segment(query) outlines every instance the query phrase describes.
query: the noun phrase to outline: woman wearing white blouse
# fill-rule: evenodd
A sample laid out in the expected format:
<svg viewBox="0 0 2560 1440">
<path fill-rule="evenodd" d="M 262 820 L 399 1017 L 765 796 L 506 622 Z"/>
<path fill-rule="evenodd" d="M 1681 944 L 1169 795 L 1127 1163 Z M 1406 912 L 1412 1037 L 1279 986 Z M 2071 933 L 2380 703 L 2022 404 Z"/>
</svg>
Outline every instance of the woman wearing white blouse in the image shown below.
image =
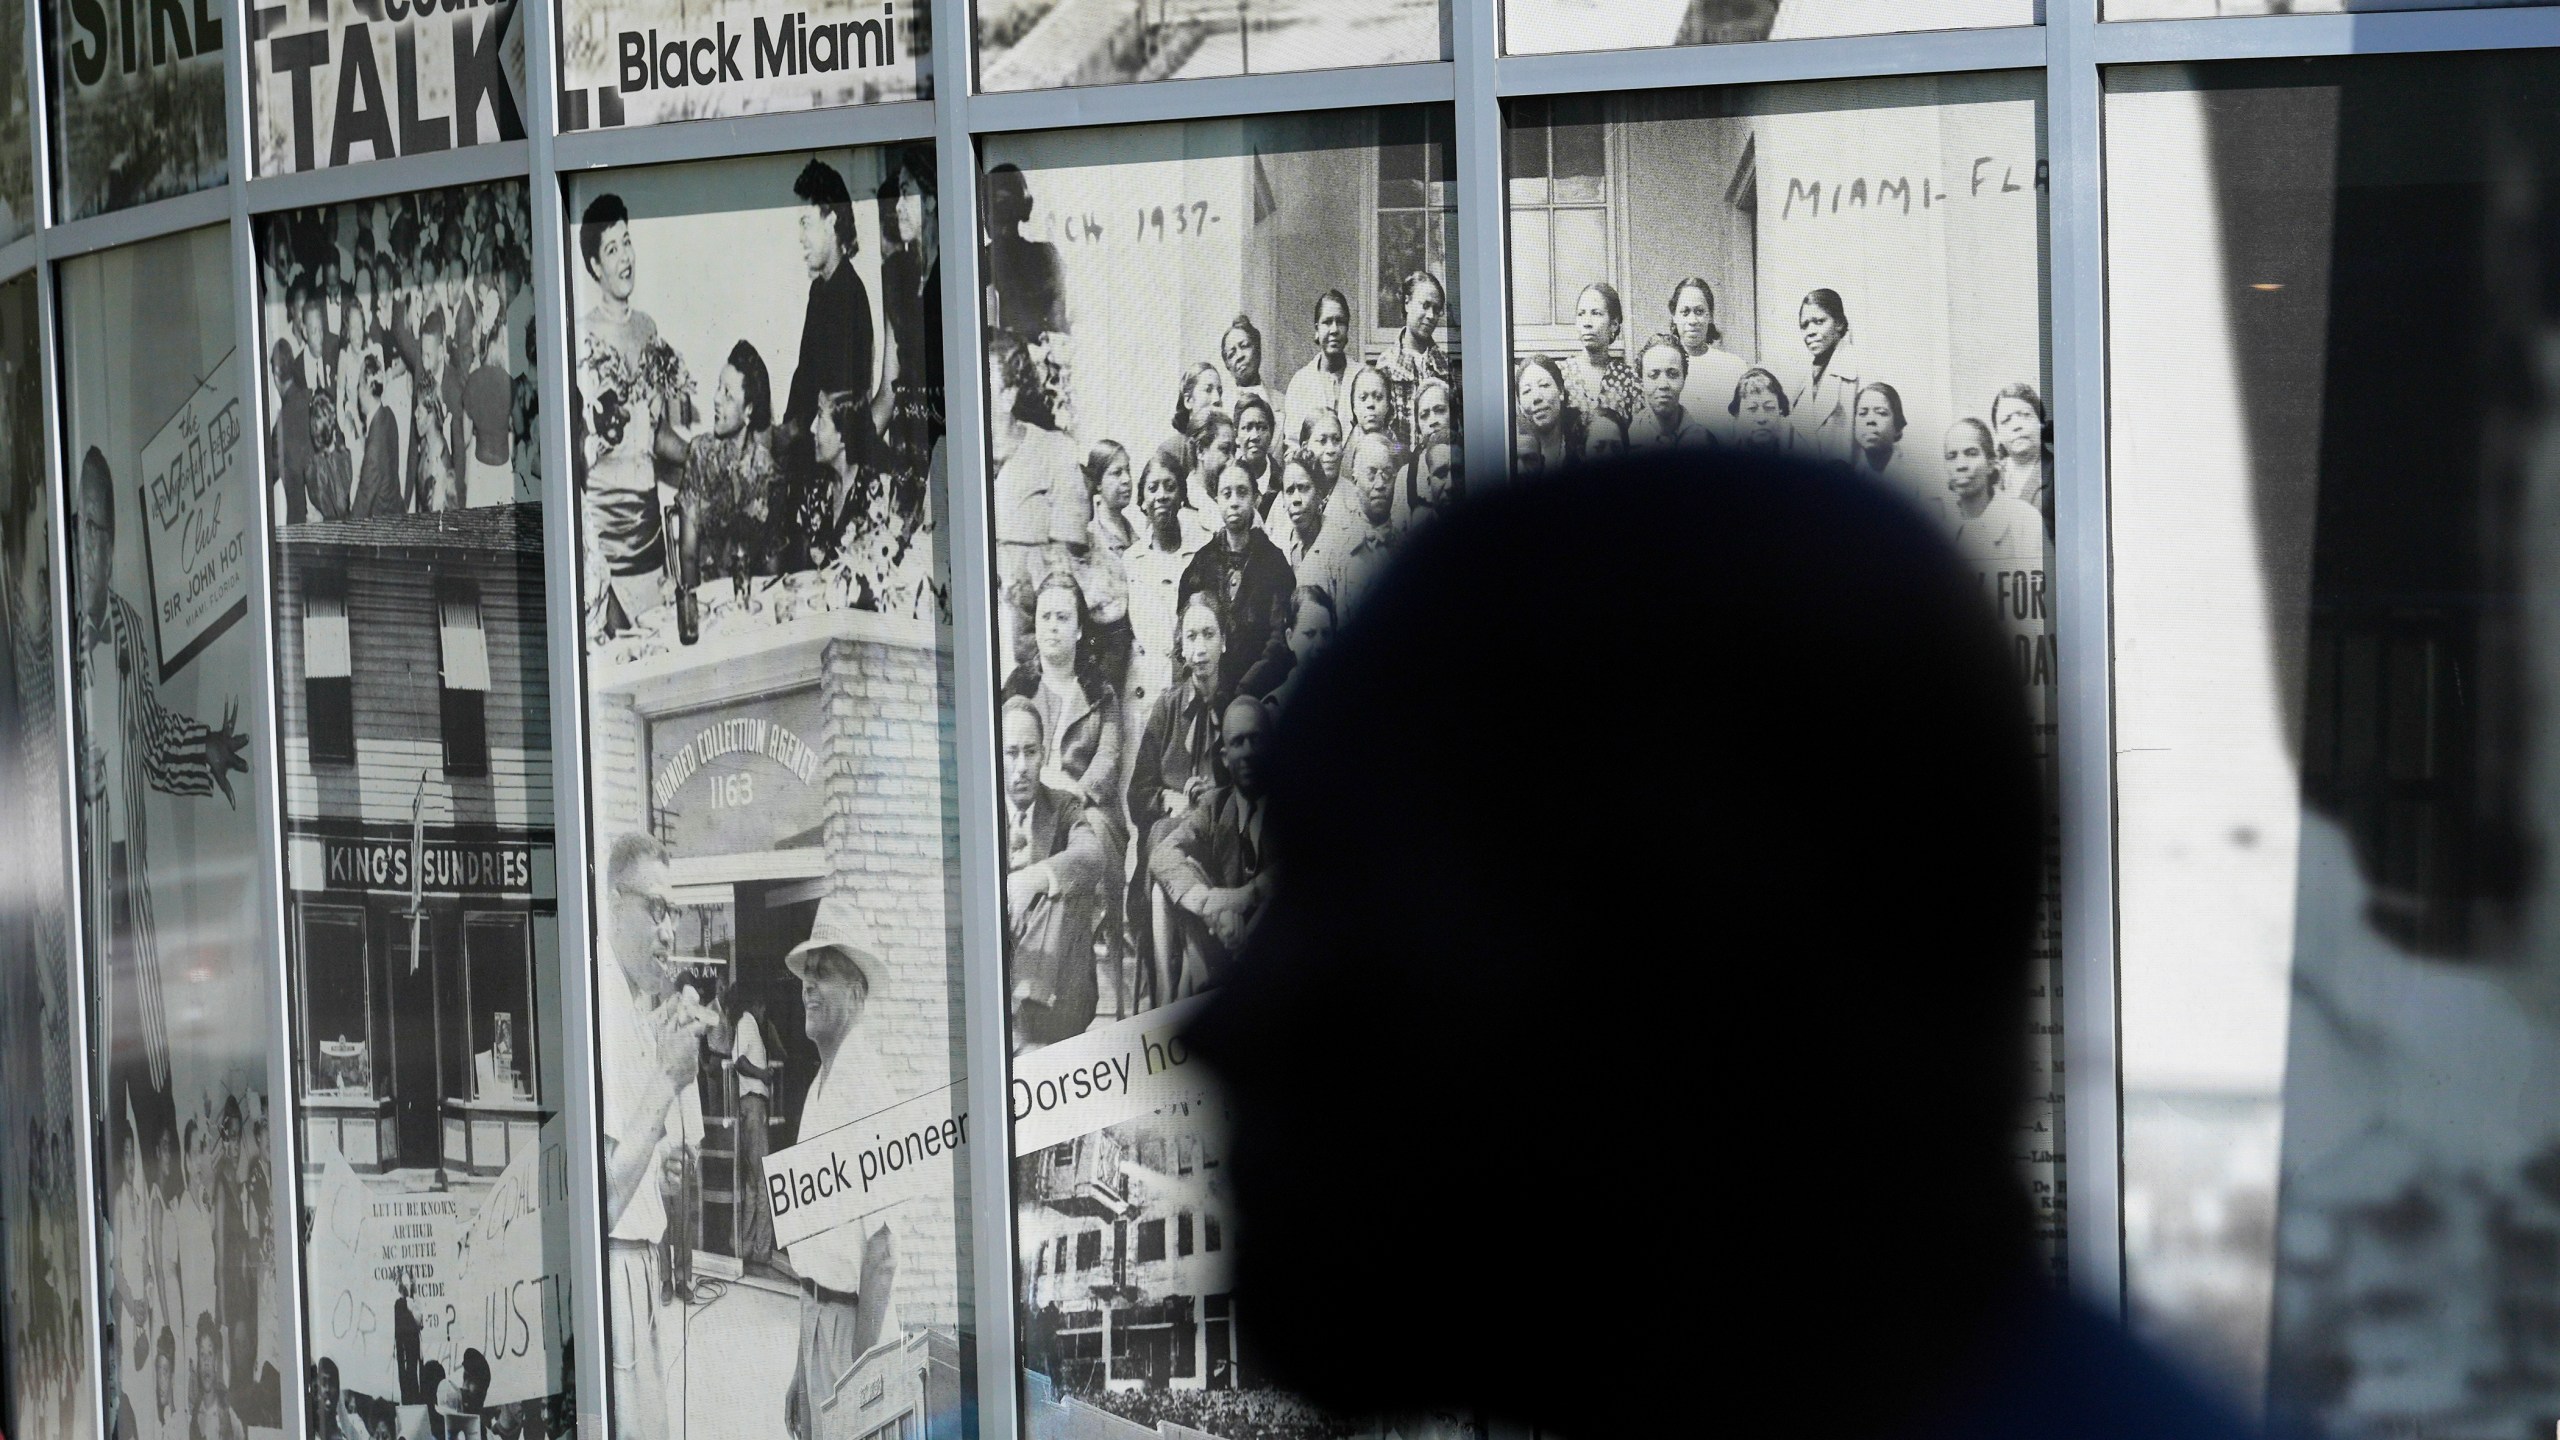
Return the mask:
<svg viewBox="0 0 2560 1440">
<path fill-rule="evenodd" d="M 1669 300 L 1672 329 L 1688 359 L 1688 374 L 1682 392 L 1683 411 L 1706 424 L 1719 440 L 1731 440 L 1734 430 L 1730 401 L 1744 373 L 1750 368 L 1749 362 L 1721 345 L 1722 333 L 1716 318 L 1717 303 L 1714 289 L 1704 277 L 1689 276 L 1676 283 Z"/>
</svg>

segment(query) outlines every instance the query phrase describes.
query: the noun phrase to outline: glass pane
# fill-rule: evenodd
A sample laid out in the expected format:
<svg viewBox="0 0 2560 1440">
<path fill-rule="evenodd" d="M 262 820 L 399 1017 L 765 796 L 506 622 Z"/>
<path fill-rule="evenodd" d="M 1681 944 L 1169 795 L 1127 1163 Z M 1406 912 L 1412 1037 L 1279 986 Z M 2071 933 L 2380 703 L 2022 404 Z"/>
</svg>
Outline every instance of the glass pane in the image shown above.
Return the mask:
<svg viewBox="0 0 2560 1440">
<path fill-rule="evenodd" d="M 1551 292 L 1555 270 L 1552 252 L 1552 212 L 1543 207 L 1515 208 L 1510 216 L 1511 286 L 1514 326 L 1548 325 L 1558 313 L 1553 307 Z"/>
<path fill-rule="evenodd" d="M 2135 1317 L 2271 1413 L 2327 1434 L 2537 1434 L 2560 1405 L 2551 1310 L 2540 1288 L 2559 1227 L 2560 1106 L 2534 1077 L 2560 1066 L 2560 1021 L 2542 998 L 2554 880 L 2551 689 L 2557 679 L 2549 599 L 2560 570 L 2546 525 L 2556 477 L 2532 437 L 2552 423 L 2546 388 L 2508 383 L 2517 360 L 2552 343 L 2535 276 L 2560 239 L 2560 62 L 2539 51 L 2114 70 L 2106 101 L 2125 1245 Z M 2423 427 L 2403 424 L 2411 355 L 2424 355 L 2438 399 Z"/>
<path fill-rule="evenodd" d="M 2103 20 L 2128 20 L 2288 14 L 2506 8 L 2549 3 L 2549 0 L 2104 0 Z"/>
<path fill-rule="evenodd" d="M 2040 176 L 2042 76 L 2015 73 L 1606 96 L 1571 143 L 1560 125 L 1555 153 L 1622 167 L 1596 206 L 1513 207 L 1513 427 L 1515 472 L 1536 473 L 1639 446 L 1741 447 L 1842 464 L 1899 493 L 1935 520 L 1973 565 L 2012 638 L 2020 682 L 2049 761 L 2054 741 L 2055 639 L 2050 608 L 2052 457 L 2045 425 L 2045 205 Z M 2061 1107 L 2058 871 L 2050 871 L 2037 940 L 2040 967 L 2024 998 L 2030 1069 L 2014 1145 L 2023 1189 L 2033 1196 L 2048 1264 L 2060 1271 L 2066 1230 Z M 1616 291 L 1623 318 L 1584 339 L 1574 313 L 1583 291 L 1599 284 Z M 1805 308 L 1840 311 L 1848 336 L 1817 353 L 1799 338 Z M 1962 443 L 1989 464 L 1950 465 L 1949 449 Z M 1981 177 L 1979 184 L 1950 182 L 1950 164 Z M 1664 383 L 1640 382 L 1649 365 Z"/>
<path fill-rule="evenodd" d="M 510 73 L 509 44 L 521 45 L 513 7 L 438 10 L 433 5 L 396 7 L 401 18 L 389 20 L 379 0 L 309 0 L 257 9 L 249 50 L 253 107 L 255 174 L 269 175 L 524 138 L 525 126 L 518 99 L 522 76 Z M 671 41 L 690 33 L 671 23 L 665 37 Z"/>
<path fill-rule="evenodd" d="M 53 549 L 64 508 L 43 459 L 44 407 L 38 388 L 40 349 L 36 276 L 28 273 L 0 288 L 0 457 L 11 517 L 0 552 L 0 783 L 8 786 L 11 842 L 0 860 L 0 1051 L 0 1204 L 7 1212 L 4 1285 L 18 1302 L 7 1306 L 5 1337 L 17 1434 L 99 1434 L 87 1340 L 93 1319 L 79 1300 L 83 1227 L 93 1222 L 81 1203 L 79 1176 L 91 1159 L 73 1098 L 86 1041 L 74 979 L 63 859 L 74 843 L 62 799 L 71 755 L 60 720 Z"/>
<path fill-rule="evenodd" d="M 505 182 L 261 215 L 255 233 L 268 426 L 289 935 L 310 1039 L 296 1076 L 306 1202 L 320 1218 L 305 1238 L 306 1345 L 331 1370 L 333 1422 L 352 1432 L 374 1414 L 433 1402 L 425 1366 L 465 1386 L 449 1405 L 506 1426 L 568 1419 L 567 1324 L 555 1307 L 540 1309 L 512 1346 L 486 1346 L 450 1328 L 427 1329 L 414 1356 L 363 1343 L 338 1317 L 449 1305 L 472 1315 L 567 1284 L 566 1210 L 540 1203 L 544 1162 L 563 1163 L 560 1081 L 533 1063 L 559 1051 L 558 1016 L 533 1014 L 530 932 L 554 930 L 548 676 L 528 186 Z M 315 679 L 344 674 L 344 709 L 314 713 Z M 498 930 L 511 942 L 513 977 L 489 959 Z M 409 1271 L 379 1263 L 394 1243 L 416 1262 Z M 491 1034 L 495 1012 L 507 1014 L 504 1045 Z"/>
<path fill-rule="evenodd" d="M 1302 71 L 1444 59 L 1445 0 L 1217 0 L 1213 3 L 1098 3 L 1094 0 L 975 0 L 980 90 L 994 92 L 1101 84 Z"/>
<path fill-rule="evenodd" d="M 273 1318 L 294 1302 L 277 1291 L 272 1249 L 299 1231 L 271 1165 L 269 1126 L 290 1118 L 270 1103 L 270 1057 L 289 1041 L 278 1030 L 259 884 L 258 788 L 276 785 L 272 739 L 262 732 L 260 645 L 248 627 L 252 494 L 243 422 L 229 227 L 215 226 L 69 260 L 59 266 L 65 454 L 83 456 L 68 502 L 74 609 L 77 844 L 86 955 L 101 1270 L 150 1302 L 92 1319 L 110 1330 L 113 1382 L 127 1397 L 171 1393 L 153 1382 L 158 1354 L 174 1355 L 183 1323 L 194 1376 L 231 1406 L 213 1425 L 276 1430 L 300 1397 Z"/>
<path fill-rule="evenodd" d="M 560 126 L 567 131 L 926 98 L 932 94 L 930 11 L 927 2 L 884 5 L 875 0 L 796 0 L 791 6 L 767 6 L 752 0 L 556 0 L 560 34 Z M 374 0 L 329 0 L 335 6 L 364 8 Z"/>
<path fill-rule="evenodd" d="M 73 220 L 223 185 L 229 176 L 223 47 L 238 33 L 238 15 L 229 6 L 59 3 L 45 5 L 52 123 L 50 130 L 60 219 Z"/>
<path fill-rule="evenodd" d="M 1414 115 L 1325 112 L 1246 120 L 988 137 L 983 158 L 1043 212 L 1150 220 L 1077 227 L 996 268 L 998 314 L 1042 316 L 1040 334 L 998 333 L 989 370 L 999 656 L 1007 672 L 999 716 L 1008 874 L 1039 870 L 1053 882 L 1035 899 L 1018 890 L 1007 942 L 1016 1089 L 1053 1095 L 1065 1067 L 1168 1025 L 1223 974 L 1234 936 L 1158 880 L 1238 805 L 1224 750 L 1262 706 L 1227 707 L 1235 694 L 1286 704 L 1328 615 L 1355 613 L 1380 566 L 1441 497 L 1458 364 L 1446 311 L 1446 216 L 1345 201 L 1342 179 L 1374 165 L 1377 136 L 1432 134 Z M 1251 1315 L 1204 1324 L 1235 1283 L 1217 1216 L 1225 1201 L 1225 1102 L 1182 1072 L 1120 1105 L 1043 1107 L 1015 1125 L 1014 1195 L 1024 1394 L 1047 1415 L 1069 1400 L 1166 1432 L 1375 1434 L 1311 1413 L 1276 1389 L 1253 1360 Z M 1242 546 L 1276 561 L 1209 604 L 1177 605 L 1192 561 Z M 1224 415 L 1243 393 L 1277 405 L 1283 433 L 1313 437 L 1298 458 L 1238 439 Z M 1183 1258 L 1166 1222 L 1185 1206 L 1204 1210 L 1203 1247 Z M 1156 206 L 1206 215 L 1206 227 L 1157 229 Z M 1053 568 L 1056 542 L 1072 536 L 1089 557 Z M 1051 276 L 1056 295 L 1017 301 L 1014 289 Z M 1259 871 L 1248 863 L 1217 883 L 1248 886 Z"/>
<path fill-rule="evenodd" d="M 645 1318 L 610 1335 L 613 1416 L 663 1436 L 861 1435 L 903 1409 L 923 1416 L 922 1434 L 962 1432 L 962 1368 L 975 1346 L 964 1196 L 968 1171 L 954 869 L 959 849 L 943 480 L 943 340 L 934 147 L 920 142 L 574 175 L 564 198 L 582 254 L 569 256 L 580 521 L 593 851 L 581 879 L 593 895 L 600 1124 L 607 1141 L 655 1156 L 648 1183 L 606 1202 L 608 1304 Z M 854 1195 L 814 1177 L 857 1147 L 901 1158 Z M 1042 228 L 1076 212 L 1041 199 Z"/>
<path fill-rule="evenodd" d="M 1508 0 L 1503 7 L 1505 50 L 1516 55 L 2035 24 L 2039 18 L 2037 0 Z"/>
</svg>

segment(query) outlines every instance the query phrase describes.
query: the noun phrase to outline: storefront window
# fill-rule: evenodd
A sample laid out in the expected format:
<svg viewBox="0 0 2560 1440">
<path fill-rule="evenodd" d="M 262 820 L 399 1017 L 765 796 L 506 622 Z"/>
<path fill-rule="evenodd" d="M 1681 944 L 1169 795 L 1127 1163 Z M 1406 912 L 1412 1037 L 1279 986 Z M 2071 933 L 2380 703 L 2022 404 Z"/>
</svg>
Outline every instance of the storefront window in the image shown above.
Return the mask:
<svg viewBox="0 0 2560 1440">
<path fill-rule="evenodd" d="M 49 137 L 58 201 L 57 219 L 74 220 L 220 186 L 230 177 L 223 50 L 236 42 L 241 13 L 223 5 L 159 6 L 45 0 L 45 36 L 52 109 Z"/>
<path fill-rule="evenodd" d="M 2392 11 L 2509 8 L 2545 3 L 2549 0 L 2104 0 L 2104 18 L 2111 21 L 2352 12 L 2363 13 Z"/>
<path fill-rule="evenodd" d="M 508 48 L 523 43 L 517 5 L 387 7 L 361 0 L 315 0 L 243 9 L 248 29 L 255 174 L 272 175 L 525 138 L 517 80 L 509 74 Z"/>
<path fill-rule="evenodd" d="M 600 1096 L 606 1143 L 657 1148 L 662 1162 L 605 1213 L 608 1303 L 650 1318 L 610 1335 L 615 1424 L 698 1437 L 797 1427 L 850 1435 L 860 1401 L 812 1423 L 810 1395 L 901 1394 L 917 1357 L 932 1359 L 913 1404 L 928 1434 L 958 1430 L 971 1289 L 960 1158 L 903 1167 L 865 1202 L 797 1203 L 773 1178 L 825 1165 L 836 1135 L 856 1124 L 893 1138 L 956 1123 L 966 1104 L 958 993 L 955 817 L 943 456 L 942 260 L 935 148 L 919 143 L 578 175 L 566 185 L 587 708 Z M 801 1344 L 815 1304 L 828 1316 L 825 1346 Z M 671 1064 L 686 1077 L 671 1101 L 655 1088 Z"/>
<path fill-rule="evenodd" d="M 2041 17 L 2039 0 L 1505 0 L 1505 47 L 1511 54 L 1538 54 L 2036 24 Z"/>
<path fill-rule="evenodd" d="M 61 498 L 45 465 L 45 404 L 39 382 L 43 352 L 36 278 L 28 274 L 0 285 L 0 783 L 8 786 L 8 842 L 0 845 L 0 872 L 9 890 L 0 900 L 0 1264 L 0 1291 L 14 1297 L 0 1317 L 0 1354 L 7 1360 L 0 1407 L 13 1401 L 20 1435 L 58 1424 L 61 1434 L 95 1433 L 97 1388 L 81 1319 L 84 1227 L 91 1223 L 81 1179 L 89 1163 L 77 1087 L 85 1044 L 62 862 L 72 843 L 62 781 L 70 755 L 57 702 L 59 698 L 55 542 L 61 535 Z M 0 44 L 0 64 L 14 54 L 23 63 L 24 27 L 8 27 L 12 43 Z M 21 85 L 14 118 L 0 110 L 0 146 L 9 143 L 6 121 L 25 126 Z"/>
<path fill-rule="evenodd" d="M 364 911 L 314 906 L 304 910 L 301 929 L 303 963 L 301 1016 L 305 1037 L 306 1093 L 314 1097 L 374 1099 L 375 1093 L 372 1034 L 373 995 Z"/>
<path fill-rule="evenodd" d="M 2045 192 L 2038 78 L 1993 74 L 1538 100 L 1513 105 L 1504 144 L 1512 252 L 1514 473 L 1534 475 L 1641 447 L 1739 448 L 1844 465 L 1893 489 L 1935 520 L 1974 568 L 2006 628 L 2046 762 L 2055 759 L 2056 636 L 2050 592 L 2054 479 L 2045 336 Z M 2066 1223 L 2060 1024 L 2059 870 L 2049 874 L 2026 1013 L 2031 1068 L 2015 1152 L 2036 1204 L 2048 1263 L 2060 1270 Z"/>
<path fill-rule="evenodd" d="M 1445 0 L 1220 0 L 1214 5 L 1146 0 L 1118 4 L 1079 0 L 974 0 L 981 90 L 995 92 L 1144 81 L 1261 74 L 1436 60 L 1445 55 Z"/>
<path fill-rule="evenodd" d="M 986 359 L 996 552 L 1004 841 L 1012 883 L 1039 885 L 1013 912 L 1007 942 L 1015 1084 L 1037 1086 L 1083 1057 L 1180 1023 L 1225 966 L 1238 935 L 1202 912 L 1208 886 L 1251 887 L 1260 871 L 1230 842 L 1215 880 L 1196 868 L 1249 796 L 1225 757 L 1254 738 L 1334 623 L 1353 614 L 1402 537 L 1454 494 L 1459 320 L 1446 236 L 1455 196 L 1447 111 L 1419 108 L 995 137 L 984 143 L 990 226 Z M 1221 1198 L 1224 1178 L 1188 1160 L 1218 1148 L 1227 1113 L 1204 1081 L 1174 1076 L 1115 1105 L 1061 1107 L 1015 1126 L 1015 1210 L 1026 1389 L 1129 1415 L 1151 1415 L 1142 1394 L 1203 1373 L 1194 1302 L 1231 1284 L 1224 1257 L 1167 1266 L 1169 1219 Z M 1040 1277 L 1040 1247 L 1073 1241 L 1074 1277 Z M 1089 564 L 1049 565 L 1059 541 L 1090 548 Z M 1283 1412 L 1302 1404 L 1275 1391 L 1258 1399 Z M 1110 1343 L 1081 1324 L 1099 1306 Z"/>
<path fill-rule="evenodd" d="M 471 1060 L 471 1099 L 528 1102 L 533 1101 L 538 1070 L 533 1009 L 535 986 L 527 916 L 520 914 L 473 914 L 466 917 L 464 927 Z"/>
<path fill-rule="evenodd" d="M 2553 342 L 2545 276 L 2560 235 L 2560 63 L 2537 52 L 2133 68 L 2110 73 L 2105 97 L 2126 1269 L 2136 1320 L 2279 1419 L 2328 1433 L 2526 1433 L 2560 1410 L 2560 1383 L 2547 1363 L 2560 1317 L 2542 1286 L 2560 1237 L 2560 1113 L 2541 1077 L 2560 1072 L 2560 1028 L 2546 999 L 2555 845 L 2553 686 L 2554 493 L 2549 387 L 2517 371 Z M 2423 425 L 2406 424 L 2413 355 L 2435 399 Z"/>
<path fill-rule="evenodd" d="M 279 1430 L 296 1395 L 280 1378 L 290 1363 L 269 1320 L 293 1300 L 278 1293 L 269 1243 L 290 1243 L 298 1220 L 265 1160 L 266 1126 L 285 1120 L 268 1091 L 274 1058 L 293 1044 L 278 1024 L 257 863 L 276 843 L 257 826 L 257 788 L 276 784 L 260 647 L 249 626 L 253 427 L 244 425 L 230 230 L 216 225 L 79 257 L 60 264 L 62 442 L 72 572 L 78 860 L 86 970 L 100 1252 L 167 1286 L 191 1275 L 192 1330 L 231 1363 L 203 1380 L 230 1403 L 226 1426 Z M 125 1335 L 104 1393 L 152 1394 L 152 1351 Z M 142 1260 L 157 1245 L 157 1276 Z"/>
</svg>

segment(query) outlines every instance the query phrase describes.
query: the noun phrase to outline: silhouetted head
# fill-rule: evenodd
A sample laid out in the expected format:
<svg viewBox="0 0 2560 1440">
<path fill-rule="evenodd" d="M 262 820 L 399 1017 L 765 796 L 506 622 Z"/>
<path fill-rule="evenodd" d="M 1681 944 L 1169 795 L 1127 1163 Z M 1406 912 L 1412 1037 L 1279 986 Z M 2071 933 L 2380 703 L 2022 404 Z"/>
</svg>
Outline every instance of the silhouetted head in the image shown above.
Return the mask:
<svg viewBox="0 0 2560 1440">
<path fill-rule="evenodd" d="M 2015 1165 L 2029 949 L 2040 886 L 2040 798 L 2024 694 L 1975 577 L 1915 507 L 1848 473 L 1767 459 L 1645 458 L 1507 487 L 1418 532 L 1307 672 L 1261 757 L 1277 889 L 1240 963 L 1191 1033 L 1231 1089 L 1240 1308 L 1274 1377 L 1346 1411 L 1464 1405 L 1584 1436 L 1644 1432 L 1665 1392 L 1723 1374 L 1814 1404 L 1824 1434 L 1853 1434 L 1889 1419 L 2030 1267 L 2028 1218 Z"/>
</svg>

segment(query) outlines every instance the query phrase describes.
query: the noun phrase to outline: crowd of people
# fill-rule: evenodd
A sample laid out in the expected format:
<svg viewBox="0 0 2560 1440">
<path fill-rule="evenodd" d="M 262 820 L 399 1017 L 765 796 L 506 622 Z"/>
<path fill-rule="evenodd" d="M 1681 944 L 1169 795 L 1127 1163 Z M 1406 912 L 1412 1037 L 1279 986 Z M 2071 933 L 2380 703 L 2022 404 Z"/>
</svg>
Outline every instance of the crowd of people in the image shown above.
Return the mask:
<svg viewBox="0 0 2560 1440">
<path fill-rule="evenodd" d="M 394 1317 L 398 1394 L 376 1396 L 346 1389 L 337 1360 L 324 1355 L 311 1363 L 306 1384 L 306 1434 L 310 1440 L 546 1440 L 574 1429 L 574 1388 L 542 1399 L 486 1404 L 493 1375 L 486 1357 L 478 1349 L 465 1349 L 451 1374 L 440 1360 L 420 1360 L 419 1327 L 404 1289 Z M 573 1360 L 563 1353 L 563 1379 L 573 1374 Z"/>
<path fill-rule="evenodd" d="M 272 1288 L 275 1273 L 274 1192 L 265 1097 L 255 1091 L 204 1100 L 176 1126 L 152 1126 L 146 1154 L 132 1126 L 117 1127 L 118 1152 L 102 1257 L 109 1294 L 102 1335 L 111 1373 L 105 1434 L 114 1440 L 241 1440 L 249 1428 L 276 1428 L 283 1418 L 277 1319 L 285 1304 Z"/>
<path fill-rule="evenodd" d="M 780 579 L 822 574 L 829 584 L 791 587 L 782 603 L 848 607 L 929 619 L 948 618 L 947 587 L 935 567 L 930 478 L 939 465 L 944 423 L 935 175 L 929 146 L 897 151 L 878 188 L 881 339 L 875 335 L 873 301 L 854 264 L 860 245 L 852 194 L 835 166 L 813 157 L 795 177 L 800 259 L 810 280 L 796 357 L 766 356 L 742 337 L 718 355 L 682 356 L 634 301 L 640 270 L 627 202 L 607 191 L 585 205 L 577 231 L 580 261 L 597 298 L 579 320 L 572 417 L 587 553 L 586 625 L 593 644 L 674 628 L 684 645 L 697 642 L 706 604 L 752 611 Z"/>
<path fill-rule="evenodd" d="M 991 309 L 1033 328 L 988 332 L 986 367 L 1002 654 L 1010 668 L 1001 696 L 1014 1039 L 1025 1050 L 1077 1035 L 1103 1015 L 1128 1016 L 1212 985 L 1260 911 L 1264 890 L 1256 759 L 1270 714 L 1292 695 L 1299 671 L 1354 609 L 1404 536 L 1461 492 L 1457 359 L 1441 341 L 1448 296 L 1439 276 L 1418 270 L 1401 281 L 1402 327 L 1365 360 L 1353 349 L 1354 307 L 1339 288 L 1313 295 L 1305 312 L 1313 358 L 1286 380 L 1267 374 L 1263 327 L 1241 313 L 1225 328 L 1215 357 L 1192 360 L 1173 378 L 1165 434 L 1151 438 L 1078 433 L 1053 255 L 1009 233 L 1028 212 L 1019 177 L 1000 167 L 989 178 Z"/>
<path fill-rule="evenodd" d="M 81 1213 L 76 1194 L 78 1162 L 70 1135 L 44 1120 L 29 1117 L 25 1142 L 27 1212 L 14 1222 L 24 1233 L 10 1237 L 16 1254 L 22 1258 L 25 1292 L 17 1297 L 16 1338 L 23 1346 L 17 1372 L 23 1414 L 59 1420 L 63 1433 L 71 1433 L 79 1407 L 79 1378 L 85 1364 L 78 1354 L 85 1341 L 86 1310 L 78 1262 L 78 1237 L 72 1231 Z M 60 1407 L 52 1417 L 39 1408 L 49 1401 Z"/>
<path fill-rule="evenodd" d="M 1342 1420 L 1283 1390 L 1261 1389 L 1151 1389 L 1078 1392 L 1077 1398 L 1138 1424 L 1162 1427 L 1169 1424 L 1224 1440 L 1345 1440 L 1375 1431 L 1373 1427 Z"/>
<path fill-rule="evenodd" d="M 359 520 L 489 506 L 536 498 L 539 474 L 528 211 L 522 184 L 449 189 L 288 213 L 262 229 L 262 270 L 269 321 L 267 450 L 276 513 L 287 523 Z"/>
<path fill-rule="evenodd" d="M 1802 361 L 1743 357 L 1725 347 L 1713 286 L 1693 276 L 1673 285 L 1661 329 L 1622 346 L 1630 325 L 1621 293 L 1605 280 L 1583 286 L 1575 309 L 1576 351 L 1520 356 L 1513 371 L 1515 473 L 1526 477 L 1648 448 L 1735 449 L 1845 465 L 1897 489 L 1938 519 L 1964 554 L 2004 564 L 2040 567 L 2052 521 L 2052 447 L 2046 404 L 2033 384 L 2004 385 L 1977 414 L 1953 422 L 1938 454 L 1914 451 L 1901 391 L 1862 363 L 1848 308 L 1838 291 L 1822 287 L 1805 294 L 1795 316 Z"/>
</svg>

